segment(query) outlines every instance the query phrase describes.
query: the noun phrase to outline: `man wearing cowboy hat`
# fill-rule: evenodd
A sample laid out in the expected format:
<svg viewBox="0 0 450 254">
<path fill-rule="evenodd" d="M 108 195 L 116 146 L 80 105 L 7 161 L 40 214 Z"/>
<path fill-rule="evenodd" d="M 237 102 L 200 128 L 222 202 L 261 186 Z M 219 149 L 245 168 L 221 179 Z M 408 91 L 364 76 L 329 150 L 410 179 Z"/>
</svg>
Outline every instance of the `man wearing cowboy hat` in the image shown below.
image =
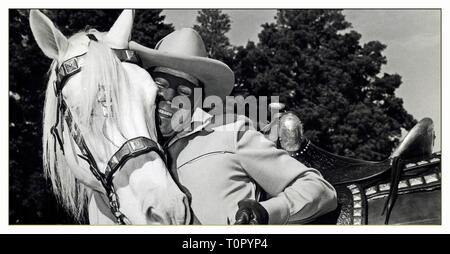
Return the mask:
<svg viewBox="0 0 450 254">
<path fill-rule="evenodd" d="M 337 205 L 335 189 L 321 175 L 317 170 L 307 167 L 291 157 L 283 150 L 277 149 L 275 145 L 252 127 L 250 120 L 244 117 L 236 117 L 230 122 L 219 124 L 213 120 L 220 116 L 207 114 L 202 108 L 203 101 L 196 95 L 200 90 L 201 97 L 215 96 L 223 100 L 232 90 L 234 83 L 234 75 L 228 66 L 219 61 L 208 58 L 202 38 L 192 29 L 185 28 L 169 34 L 158 43 L 154 50 L 130 41 L 129 47 L 140 55 L 145 67 L 150 68 L 153 79 L 160 88 L 157 113 L 162 141 L 168 152 L 170 171 L 191 198 L 191 207 L 199 223 L 208 224 L 260 223 L 283 224 L 294 221 L 304 222 L 335 209 Z M 187 98 L 191 109 L 186 111 L 193 112 L 192 117 L 182 114 L 183 124 L 177 125 L 173 119 L 179 111 L 174 100 L 180 96 Z M 260 199 L 262 191 L 270 198 L 264 200 Z"/>
</svg>

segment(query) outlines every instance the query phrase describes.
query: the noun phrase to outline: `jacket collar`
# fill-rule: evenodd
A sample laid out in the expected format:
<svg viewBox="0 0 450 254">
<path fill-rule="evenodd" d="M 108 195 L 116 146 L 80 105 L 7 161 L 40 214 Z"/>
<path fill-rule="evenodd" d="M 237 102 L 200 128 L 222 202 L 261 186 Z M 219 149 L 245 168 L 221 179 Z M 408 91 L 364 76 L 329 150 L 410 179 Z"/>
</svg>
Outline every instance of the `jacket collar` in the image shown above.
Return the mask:
<svg viewBox="0 0 450 254">
<path fill-rule="evenodd" d="M 189 124 L 188 124 L 183 128 L 184 130 L 176 134 L 173 138 L 169 140 L 169 142 L 165 144 L 165 148 L 170 146 L 175 142 L 180 139 L 191 135 L 195 133 L 200 131 L 209 124 L 212 118 L 212 115 L 206 112 L 202 109 L 200 108 L 196 108 Z"/>
</svg>

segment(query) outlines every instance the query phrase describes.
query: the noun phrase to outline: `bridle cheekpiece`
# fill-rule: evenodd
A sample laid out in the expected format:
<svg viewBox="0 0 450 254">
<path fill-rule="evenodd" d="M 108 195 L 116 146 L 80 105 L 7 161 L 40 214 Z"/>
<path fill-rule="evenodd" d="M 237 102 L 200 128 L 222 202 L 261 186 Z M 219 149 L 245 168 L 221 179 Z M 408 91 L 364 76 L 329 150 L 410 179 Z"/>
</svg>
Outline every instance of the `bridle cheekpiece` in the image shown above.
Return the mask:
<svg viewBox="0 0 450 254">
<path fill-rule="evenodd" d="M 55 139 L 55 152 L 56 150 L 56 143 L 58 143 L 64 155 L 63 141 L 62 136 L 64 123 L 62 121 L 64 120 L 69 128 L 69 133 L 82 153 L 77 155 L 88 163 L 90 170 L 95 177 L 102 185 L 106 192 L 109 202 L 109 206 L 112 213 L 115 217 L 118 224 L 131 224 L 128 218 L 121 212 L 117 194 L 113 184 L 113 180 L 115 173 L 119 171 L 126 161 L 134 157 L 154 151 L 165 161 L 165 155 L 160 149 L 157 143 L 150 139 L 145 137 L 137 137 L 126 141 L 114 154 L 108 162 L 104 174 L 100 170 L 81 133 L 80 129 L 74 121 L 71 112 L 63 98 L 62 91 L 68 79 L 81 71 L 86 57 L 86 53 L 81 54 L 64 61 L 59 68 L 56 66 L 56 80 L 54 83 L 54 89 L 57 100 L 57 110 L 56 121 L 50 130 Z M 141 60 L 135 52 L 128 49 L 112 49 L 120 61 L 132 63 L 141 66 Z M 97 41 L 97 38 L 92 34 L 86 34 L 91 41 Z"/>
</svg>

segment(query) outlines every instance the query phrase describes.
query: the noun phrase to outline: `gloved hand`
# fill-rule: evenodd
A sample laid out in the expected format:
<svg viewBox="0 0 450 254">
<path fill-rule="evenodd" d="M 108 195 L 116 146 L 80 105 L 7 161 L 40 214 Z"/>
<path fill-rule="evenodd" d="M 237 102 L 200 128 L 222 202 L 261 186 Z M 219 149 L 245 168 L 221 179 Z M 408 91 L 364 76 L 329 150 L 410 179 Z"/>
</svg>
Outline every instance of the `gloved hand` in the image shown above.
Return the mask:
<svg viewBox="0 0 450 254">
<path fill-rule="evenodd" d="M 268 212 L 266 210 L 260 203 L 254 200 L 250 199 L 245 199 L 238 202 L 238 210 L 235 216 L 236 221 L 235 223 L 236 225 L 243 224 L 268 224 L 269 218 Z"/>
</svg>

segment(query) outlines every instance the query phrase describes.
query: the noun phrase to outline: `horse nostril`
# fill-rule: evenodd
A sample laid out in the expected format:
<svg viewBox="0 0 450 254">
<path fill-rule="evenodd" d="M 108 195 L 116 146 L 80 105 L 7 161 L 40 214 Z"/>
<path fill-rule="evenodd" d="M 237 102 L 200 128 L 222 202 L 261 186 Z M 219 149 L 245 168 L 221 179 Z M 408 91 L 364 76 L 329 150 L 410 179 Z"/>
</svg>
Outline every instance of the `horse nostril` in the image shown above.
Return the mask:
<svg viewBox="0 0 450 254">
<path fill-rule="evenodd" d="M 163 224 L 164 222 L 164 221 L 163 217 L 158 214 L 153 207 L 150 207 L 147 209 L 146 216 L 148 224 Z"/>
</svg>

